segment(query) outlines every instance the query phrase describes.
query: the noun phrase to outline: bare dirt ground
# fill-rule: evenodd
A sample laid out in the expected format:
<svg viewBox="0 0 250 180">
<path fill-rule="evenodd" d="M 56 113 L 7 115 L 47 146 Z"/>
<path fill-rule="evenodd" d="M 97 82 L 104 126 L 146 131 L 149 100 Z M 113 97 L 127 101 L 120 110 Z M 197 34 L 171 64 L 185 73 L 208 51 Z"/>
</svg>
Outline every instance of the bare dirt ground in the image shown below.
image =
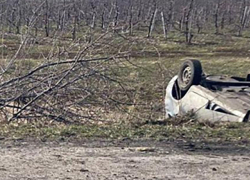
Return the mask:
<svg viewBox="0 0 250 180">
<path fill-rule="evenodd" d="M 147 140 L 133 141 L 127 140 L 113 141 L 91 140 L 84 140 L 80 142 L 47 142 L 2 140 L 0 143 L 0 179 L 7 180 L 17 179 L 19 180 L 34 179 L 38 180 L 43 179 L 91 179 L 95 180 L 102 179 L 120 180 L 141 179 L 167 180 L 168 179 L 230 179 L 234 180 L 239 179 L 249 179 L 250 173 L 250 149 L 248 145 L 239 144 L 237 145 L 231 143 L 225 144 L 218 143 L 216 144 L 202 143 L 174 142 L 158 142 Z"/>
</svg>

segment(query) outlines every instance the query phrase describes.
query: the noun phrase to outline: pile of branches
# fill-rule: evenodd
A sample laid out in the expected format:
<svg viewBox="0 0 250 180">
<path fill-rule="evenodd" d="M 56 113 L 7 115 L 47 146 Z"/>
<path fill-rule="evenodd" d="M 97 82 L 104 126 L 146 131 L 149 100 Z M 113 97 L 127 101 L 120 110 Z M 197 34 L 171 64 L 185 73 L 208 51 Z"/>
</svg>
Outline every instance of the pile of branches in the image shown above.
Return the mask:
<svg viewBox="0 0 250 180">
<path fill-rule="evenodd" d="M 117 89 L 122 89 L 122 84 L 111 75 L 110 70 L 122 61 L 126 60 L 127 54 L 118 54 L 107 57 L 94 57 L 88 56 L 90 49 L 95 50 L 101 45 L 97 43 L 92 43 L 80 50 L 77 54 L 74 59 L 66 59 L 62 60 L 58 59 L 54 59 L 49 61 L 44 61 L 27 71 L 21 71 L 19 66 L 19 74 L 11 72 L 18 61 L 14 57 L 0 75 L 1 80 L 0 87 L 0 112 L 1 118 L 9 122 L 19 120 L 23 120 L 36 121 L 40 119 L 68 123 L 83 122 L 90 119 L 101 120 L 103 114 L 115 108 L 119 103 L 119 101 L 112 97 L 117 93 Z M 127 94 L 123 94 L 125 98 Z"/>
</svg>

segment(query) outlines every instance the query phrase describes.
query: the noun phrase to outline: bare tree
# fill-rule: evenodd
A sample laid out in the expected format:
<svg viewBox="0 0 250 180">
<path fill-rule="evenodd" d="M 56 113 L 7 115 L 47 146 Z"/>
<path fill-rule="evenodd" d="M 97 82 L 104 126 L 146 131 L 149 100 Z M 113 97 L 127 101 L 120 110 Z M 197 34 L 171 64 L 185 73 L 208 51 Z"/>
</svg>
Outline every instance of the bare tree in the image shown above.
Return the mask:
<svg viewBox="0 0 250 180">
<path fill-rule="evenodd" d="M 49 13 L 50 10 L 49 9 L 49 4 L 48 0 L 45 0 L 45 18 L 44 23 L 45 21 L 44 25 L 46 37 L 48 37 L 50 33 L 50 28 Z"/>
<path fill-rule="evenodd" d="M 166 27 L 165 20 L 164 13 L 162 10 L 161 15 L 162 21 L 162 25 L 164 37 L 166 39 L 167 38 Z"/>
<path fill-rule="evenodd" d="M 242 0 L 242 3 L 240 13 L 240 21 L 238 27 L 238 36 L 242 36 L 242 32 L 244 29 L 248 20 L 249 20 L 250 8 L 247 4 L 247 1 L 246 0 Z"/>
<path fill-rule="evenodd" d="M 194 0 L 190 0 L 188 7 L 186 7 L 184 11 L 184 15 L 185 21 L 184 19 L 185 25 L 185 31 L 186 43 L 191 44 L 191 43 L 193 36 L 191 29 L 192 29 L 192 15 L 194 7 Z"/>
<path fill-rule="evenodd" d="M 220 29 L 219 22 L 221 14 L 221 9 L 224 2 L 221 0 L 217 0 L 217 3 L 215 5 L 214 10 L 215 8 L 214 13 L 214 20 L 215 34 L 219 34 L 220 33 Z"/>
<path fill-rule="evenodd" d="M 75 3 L 73 5 L 74 13 L 73 20 L 74 18 L 73 23 L 72 36 L 72 40 L 75 40 L 76 39 L 76 35 L 78 20 L 78 10 Z"/>
<path fill-rule="evenodd" d="M 155 26 L 155 22 L 158 10 L 156 1 L 154 1 L 154 6 L 153 4 L 154 8 L 153 6 L 153 11 L 151 15 L 150 20 L 148 31 L 148 35 L 147 36 L 148 38 L 152 36 L 152 33 Z"/>
</svg>

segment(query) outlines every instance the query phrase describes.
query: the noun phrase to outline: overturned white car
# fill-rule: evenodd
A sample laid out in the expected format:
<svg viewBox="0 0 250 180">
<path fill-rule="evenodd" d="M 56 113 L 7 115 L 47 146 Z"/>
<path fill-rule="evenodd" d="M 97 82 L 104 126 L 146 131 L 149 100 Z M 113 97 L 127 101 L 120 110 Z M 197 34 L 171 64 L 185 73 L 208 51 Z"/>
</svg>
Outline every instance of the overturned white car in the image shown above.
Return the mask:
<svg viewBox="0 0 250 180">
<path fill-rule="evenodd" d="M 186 60 L 182 65 L 180 69 L 179 74 L 172 78 L 167 87 L 166 92 L 165 103 L 166 117 L 173 117 L 177 115 L 182 115 L 186 113 L 191 111 L 195 113 L 198 119 L 212 121 L 221 121 L 242 122 L 246 122 L 250 120 L 250 74 L 248 74 L 246 78 L 235 77 L 204 75 L 200 61 L 196 60 Z"/>
</svg>

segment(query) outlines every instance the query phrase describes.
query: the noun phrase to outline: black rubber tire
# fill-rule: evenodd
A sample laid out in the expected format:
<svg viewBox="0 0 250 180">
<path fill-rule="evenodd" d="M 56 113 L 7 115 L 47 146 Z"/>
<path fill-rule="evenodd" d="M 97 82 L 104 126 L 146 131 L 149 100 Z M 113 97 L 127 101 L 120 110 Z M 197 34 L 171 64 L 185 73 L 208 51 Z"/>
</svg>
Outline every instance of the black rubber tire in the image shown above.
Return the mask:
<svg viewBox="0 0 250 180">
<path fill-rule="evenodd" d="M 246 81 L 250 81 L 250 73 L 249 73 L 246 78 Z"/>
<path fill-rule="evenodd" d="M 178 75 L 178 80 L 177 78 L 178 85 L 180 89 L 181 90 L 185 92 L 193 85 L 199 85 L 201 81 L 203 72 L 202 67 L 202 66 L 199 60 L 189 59 L 191 60 L 186 60 L 181 66 Z"/>
</svg>

